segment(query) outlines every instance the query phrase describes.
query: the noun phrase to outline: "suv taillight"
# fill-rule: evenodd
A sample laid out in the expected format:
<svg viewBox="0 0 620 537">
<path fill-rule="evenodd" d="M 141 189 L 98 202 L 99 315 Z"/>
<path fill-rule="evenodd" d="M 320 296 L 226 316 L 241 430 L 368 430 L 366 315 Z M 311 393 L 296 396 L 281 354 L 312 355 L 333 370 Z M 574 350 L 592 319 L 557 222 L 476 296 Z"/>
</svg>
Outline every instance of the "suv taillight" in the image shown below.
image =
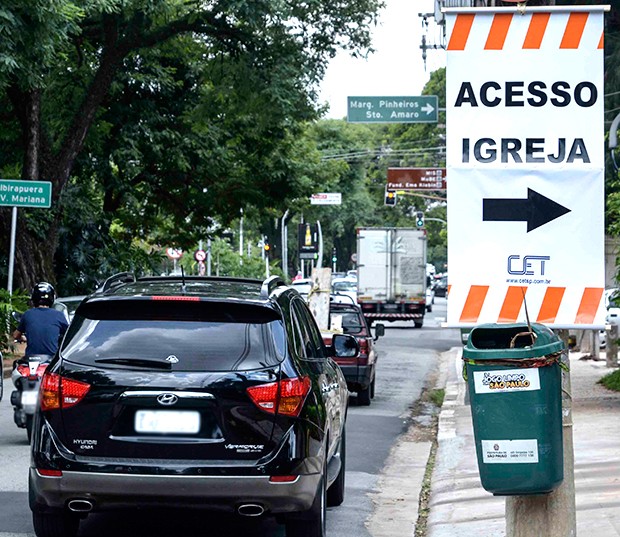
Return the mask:
<svg viewBox="0 0 620 537">
<path fill-rule="evenodd" d="M 62 377 L 55 373 L 46 372 L 42 379 L 40 398 L 40 405 L 42 411 L 68 408 L 75 405 L 81 401 L 90 389 L 90 384 L 79 381 Z"/>
<path fill-rule="evenodd" d="M 248 395 L 257 406 L 268 413 L 298 417 L 306 397 L 310 389 L 311 383 L 309 377 L 302 377 L 283 380 L 282 381 L 259 385 L 247 388 Z"/>
</svg>

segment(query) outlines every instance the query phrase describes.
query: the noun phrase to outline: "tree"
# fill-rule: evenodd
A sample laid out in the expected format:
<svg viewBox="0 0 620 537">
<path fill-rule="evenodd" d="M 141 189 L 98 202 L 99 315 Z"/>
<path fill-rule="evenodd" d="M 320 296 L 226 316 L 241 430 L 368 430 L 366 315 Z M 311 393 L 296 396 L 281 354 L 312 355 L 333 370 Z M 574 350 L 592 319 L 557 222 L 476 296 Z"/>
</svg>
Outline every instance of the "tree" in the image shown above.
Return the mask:
<svg viewBox="0 0 620 537">
<path fill-rule="evenodd" d="M 361 53 L 370 46 L 368 27 L 375 21 L 379 0 L 301 3 L 291 0 L 282 2 L 222 1 L 198 4 L 189 0 L 92 0 L 83 6 L 66 0 L 47 1 L 9 2 L 2 14 L 14 39 L 0 53 L 6 68 L 0 72 L 0 100 L 3 104 L 1 170 L 25 178 L 52 181 L 54 211 L 23 211 L 16 258 L 16 276 L 20 286 L 28 286 L 38 278 L 53 279 L 52 253 L 56 251 L 63 214 L 70 204 L 63 199 L 69 182 L 100 181 L 98 192 L 104 205 L 127 215 L 139 207 L 129 228 L 144 216 L 145 224 L 166 222 L 165 208 L 178 205 L 180 193 L 186 189 L 193 170 L 210 171 L 214 214 L 228 213 L 231 203 L 272 203 L 270 195 L 283 200 L 284 165 L 265 170 L 248 196 L 243 187 L 254 184 L 256 167 L 267 162 L 276 163 L 282 147 L 290 143 L 300 116 L 307 120 L 315 117 L 316 82 L 322 77 L 327 59 L 340 47 Z M 232 170 L 236 192 L 217 197 L 219 182 L 251 140 L 264 142 L 266 133 L 271 144 L 258 143 L 249 159 Z M 158 105 L 158 97 L 176 92 L 181 101 L 187 96 L 191 105 L 169 110 L 154 107 L 149 122 L 138 116 L 141 105 Z M 156 151 L 148 152 L 148 133 L 140 130 L 147 123 L 157 133 L 157 117 L 164 122 L 164 136 L 156 141 Z M 241 102 L 256 81 L 263 82 L 259 98 L 237 113 L 230 107 Z M 200 113 L 211 105 L 225 115 L 205 117 L 197 138 L 188 126 Z M 131 127 L 137 135 L 137 153 L 146 159 L 138 163 L 118 158 L 124 151 L 131 156 Z M 7 238 L 9 223 L 7 212 L 0 213 L 0 232 Z M 149 204 L 154 198 L 167 200 L 158 216 Z M 110 106 L 129 114 L 119 116 L 135 122 L 121 123 Z M 131 100 L 141 94 L 153 97 L 141 104 Z M 207 161 L 218 156 L 216 170 L 208 170 Z M 189 67 L 180 80 L 176 68 Z M 248 127 L 254 136 L 241 136 Z M 171 52 L 182 52 L 179 62 Z M 175 119 L 183 127 L 174 131 Z M 205 139 L 212 142 L 205 147 L 200 145 Z M 260 109 L 266 103 L 278 106 Z M 133 206 L 126 201 L 134 195 Z M 298 105 L 299 114 L 291 114 Z"/>
</svg>

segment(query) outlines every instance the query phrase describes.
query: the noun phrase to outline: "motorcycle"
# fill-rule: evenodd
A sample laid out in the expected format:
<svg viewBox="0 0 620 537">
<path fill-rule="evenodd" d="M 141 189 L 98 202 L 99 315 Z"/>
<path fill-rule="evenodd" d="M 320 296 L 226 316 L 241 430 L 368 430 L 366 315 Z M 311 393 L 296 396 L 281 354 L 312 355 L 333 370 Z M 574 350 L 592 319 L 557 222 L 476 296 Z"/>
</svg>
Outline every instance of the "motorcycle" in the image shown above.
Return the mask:
<svg viewBox="0 0 620 537">
<path fill-rule="evenodd" d="M 34 416 L 38 403 L 40 385 L 43 374 L 52 358 L 50 355 L 31 355 L 15 361 L 13 365 L 13 370 L 11 376 L 15 389 L 11 394 L 11 401 L 14 411 L 14 420 L 16 425 L 21 428 L 26 428 L 28 439 L 30 442 L 32 431 L 32 427 Z"/>
</svg>

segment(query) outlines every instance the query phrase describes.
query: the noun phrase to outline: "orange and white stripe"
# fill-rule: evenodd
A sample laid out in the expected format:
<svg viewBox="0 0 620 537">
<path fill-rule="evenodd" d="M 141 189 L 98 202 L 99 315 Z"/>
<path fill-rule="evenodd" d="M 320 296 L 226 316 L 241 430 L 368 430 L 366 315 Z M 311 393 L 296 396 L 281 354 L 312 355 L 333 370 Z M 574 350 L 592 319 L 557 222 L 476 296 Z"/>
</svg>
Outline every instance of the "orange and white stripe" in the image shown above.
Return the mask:
<svg viewBox="0 0 620 537">
<path fill-rule="evenodd" d="M 590 49 L 604 49 L 604 35 L 597 20 L 590 12 L 585 11 L 567 12 L 536 11 L 523 14 L 508 12 L 500 12 L 492 14 L 479 13 L 457 13 L 447 47 L 447 51 L 464 51 L 472 48 L 490 51 L 513 50 L 536 50 L 547 48 L 563 50 Z M 561 24 L 548 25 L 551 17 L 562 17 Z"/>
<path fill-rule="evenodd" d="M 503 323 L 513 323 L 525 320 L 525 305 L 531 321 L 553 326 L 569 327 L 588 326 L 600 324 L 599 316 L 602 309 L 603 288 L 591 287 L 569 290 L 565 287 L 547 287 L 544 293 L 535 293 L 530 302 L 528 294 L 532 289 L 525 286 L 509 286 L 499 294 L 499 300 L 497 300 L 499 289 L 495 290 L 488 285 L 472 285 L 467 289 L 463 289 L 460 297 L 455 296 L 455 289 L 452 285 L 448 301 L 458 301 L 455 311 L 460 313 L 458 323 L 468 325 L 484 322 Z"/>
</svg>

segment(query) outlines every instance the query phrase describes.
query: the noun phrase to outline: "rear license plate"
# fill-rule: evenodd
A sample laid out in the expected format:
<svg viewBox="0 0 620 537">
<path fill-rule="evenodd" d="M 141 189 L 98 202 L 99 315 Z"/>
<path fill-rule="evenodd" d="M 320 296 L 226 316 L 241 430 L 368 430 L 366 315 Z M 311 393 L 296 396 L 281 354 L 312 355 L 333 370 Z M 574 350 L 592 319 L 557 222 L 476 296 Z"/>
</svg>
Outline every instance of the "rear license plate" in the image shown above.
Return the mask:
<svg viewBox="0 0 620 537">
<path fill-rule="evenodd" d="M 194 434 L 199 432 L 200 428 L 200 414 L 196 411 L 181 411 L 137 410 L 134 422 L 136 432 L 143 433 L 177 433 Z"/>
<path fill-rule="evenodd" d="M 31 406 L 36 406 L 38 398 L 38 390 L 32 390 L 30 391 L 26 391 L 22 392 L 21 402 L 24 407 Z"/>
<path fill-rule="evenodd" d="M 398 305 L 396 304 L 386 304 L 382 307 L 387 311 L 394 311 L 398 309 Z"/>
</svg>

